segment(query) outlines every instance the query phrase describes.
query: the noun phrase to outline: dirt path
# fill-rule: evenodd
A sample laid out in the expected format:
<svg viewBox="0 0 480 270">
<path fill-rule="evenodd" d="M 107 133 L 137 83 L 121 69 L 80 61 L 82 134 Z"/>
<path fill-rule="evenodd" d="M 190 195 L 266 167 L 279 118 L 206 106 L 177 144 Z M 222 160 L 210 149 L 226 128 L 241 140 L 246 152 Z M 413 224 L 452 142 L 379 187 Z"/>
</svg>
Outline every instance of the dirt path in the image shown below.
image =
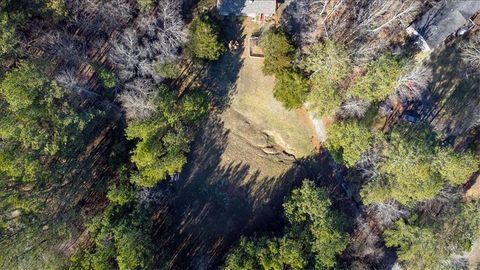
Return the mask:
<svg viewBox="0 0 480 270">
<path fill-rule="evenodd" d="M 298 110 L 289 111 L 273 98 L 274 77 L 263 76 L 261 69 L 263 63 L 262 59 L 249 58 L 246 52 L 229 53 L 208 69 L 205 84 L 216 95 L 218 112 L 213 114 L 198 133 L 187 165 L 178 181 L 173 184 L 174 191 L 166 206 L 162 206 L 161 221 L 158 225 L 158 239 L 164 239 L 161 246 L 174 255 L 168 259 L 168 269 L 214 269 L 223 258 L 226 249 L 236 242 L 241 235 L 280 227 L 281 206 L 284 196 L 305 177 L 309 177 L 310 169 L 305 166 L 303 158 L 316 152 L 317 143 L 315 131 L 305 112 Z M 242 26 L 246 41 L 254 29 L 254 25 L 247 23 Z M 312 164 L 323 164 L 316 159 Z"/>
</svg>

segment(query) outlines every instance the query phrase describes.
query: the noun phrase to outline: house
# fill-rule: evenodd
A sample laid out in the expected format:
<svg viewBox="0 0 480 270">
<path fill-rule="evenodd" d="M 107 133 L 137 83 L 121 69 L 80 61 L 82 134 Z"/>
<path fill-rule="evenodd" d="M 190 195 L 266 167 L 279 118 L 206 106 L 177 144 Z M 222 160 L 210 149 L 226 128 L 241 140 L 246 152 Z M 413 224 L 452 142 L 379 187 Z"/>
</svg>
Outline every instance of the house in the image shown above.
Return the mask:
<svg viewBox="0 0 480 270">
<path fill-rule="evenodd" d="M 406 29 L 408 33 L 413 36 L 418 37 L 418 42 L 423 51 L 428 51 L 433 50 L 444 42 L 451 34 L 464 34 L 473 24 L 471 19 L 480 9 L 480 1 L 458 1 L 450 0 L 432 8 L 428 11 L 419 19 Z"/>
<path fill-rule="evenodd" d="M 276 0 L 217 0 L 217 8 L 220 14 L 224 16 L 233 15 L 237 16 L 242 15 L 248 16 L 252 18 L 256 18 L 257 16 L 264 17 L 268 17 L 274 15 L 276 8 Z"/>
</svg>

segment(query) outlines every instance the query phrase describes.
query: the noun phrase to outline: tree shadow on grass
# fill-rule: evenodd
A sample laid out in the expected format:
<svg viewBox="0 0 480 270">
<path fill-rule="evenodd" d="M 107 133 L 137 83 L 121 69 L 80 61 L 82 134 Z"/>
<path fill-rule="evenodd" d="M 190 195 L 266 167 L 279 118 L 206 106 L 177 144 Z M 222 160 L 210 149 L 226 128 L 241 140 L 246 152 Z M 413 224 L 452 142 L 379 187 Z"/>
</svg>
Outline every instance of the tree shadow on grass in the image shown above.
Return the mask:
<svg viewBox="0 0 480 270">
<path fill-rule="evenodd" d="M 241 18 L 224 18 L 221 22 L 221 29 L 220 36 L 224 44 L 227 44 L 231 41 L 237 41 L 240 46 L 235 50 L 228 50 L 223 57 L 209 66 L 201 80 L 202 87 L 208 90 L 212 95 L 215 108 L 220 111 L 226 110 L 231 102 L 231 98 L 236 94 L 236 83 L 239 76 L 239 73 L 243 65 L 242 55 L 245 48 L 243 44 L 245 40 L 244 30 Z"/>
<path fill-rule="evenodd" d="M 285 197 L 306 178 L 315 180 L 318 185 L 324 187 L 332 198 L 333 208 L 349 217 L 355 216 L 357 211 L 351 205 L 351 199 L 342 192 L 330 161 L 330 156 L 325 152 L 295 161 L 290 168 L 278 177 L 262 177 L 260 171 L 253 169 L 247 164 L 241 162 L 233 161 L 222 165 L 220 159 L 228 139 L 228 131 L 224 130 L 222 122 L 218 121 L 208 125 L 198 136 L 203 139 L 191 156 L 192 161 L 187 165 L 179 181 L 173 184 L 174 191 L 169 199 L 159 208 L 156 237 L 162 250 L 169 254 L 166 264 L 166 269 L 216 269 L 222 264 L 227 251 L 236 244 L 241 236 L 251 236 L 257 234 L 280 234 L 285 224 L 282 205 Z"/>
</svg>

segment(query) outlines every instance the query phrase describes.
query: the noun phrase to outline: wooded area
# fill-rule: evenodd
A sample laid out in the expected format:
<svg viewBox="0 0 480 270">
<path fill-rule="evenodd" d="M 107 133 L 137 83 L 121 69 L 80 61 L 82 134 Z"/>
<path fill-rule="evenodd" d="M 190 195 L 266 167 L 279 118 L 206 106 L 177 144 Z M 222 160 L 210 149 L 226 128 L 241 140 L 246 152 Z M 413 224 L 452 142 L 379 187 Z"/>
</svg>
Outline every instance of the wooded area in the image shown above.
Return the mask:
<svg viewBox="0 0 480 270">
<path fill-rule="evenodd" d="M 320 147 L 307 156 L 299 156 L 279 134 L 262 128 L 262 139 L 250 145 L 263 148 L 259 156 L 274 156 L 277 163 L 293 162 L 291 169 L 255 188 L 257 198 L 238 186 L 227 186 L 229 180 L 241 182 L 242 167 L 232 162 L 219 173 L 226 192 L 202 178 L 203 185 L 187 183 L 183 171 L 211 170 L 207 162 L 192 166 L 194 145 L 217 150 L 230 134 L 218 116 L 233 100 L 238 79 L 244 75 L 242 53 L 248 46 L 244 34 L 247 17 L 219 15 L 214 0 L 4 0 L 0 2 L 0 220 L 0 269 L 186 269 L 357 269 L 473 269 L 480 259 L 473 256 L 480 233 L 480 197 L 467 196 L 467 190 L 478 188 L 480 159 L 480 28 L 477 24 L 460 36 L 456 32 L 426 56 L 405 29 L 429 10 L 447 6 L 447 0 L 295 0 L 278 3 L 277 15 L 254 21 L 262 54 L 260 75 L 273 81 L 269 93 L 283 110 L 303 112 L 322 123 L 325 130 Z M 254 220 L 261 214 L 275 221 L 239 230 L 210 249 L 216 252 L 201 255 L 182 242 L 185 227 L 175 211 L 182 190 L 190 190 L 186 197 L 195 205 L 204 201 L 214 207 L 232 209 L 230 215 L 250 213 L 243 218 Z M 249 202 L 245 212 L 226 198 L 233 194 Z M 237 125 L 247 134 L 254 125 L 241 111 L 233 112 L 248 120 Z M 222 226 L 240 226 L 229 220 L 209 220 Z M 278 193 L 272 191 L 277 180 L 287 182 Z M 212 237 L 205 228 L 192 238 Z M 209 162 L 216 157 L 206 150 L 201 158 Z M 244 173 L 258 180 L 261 172 L 248 172 L 248 165 Z M 284 198 L 268 198 L 268 194 L 287 194 Z M 202 226 L 191 214 L 192 224 Z M 238 155 L 248 150 L 237 148 Z"/>
</svg>

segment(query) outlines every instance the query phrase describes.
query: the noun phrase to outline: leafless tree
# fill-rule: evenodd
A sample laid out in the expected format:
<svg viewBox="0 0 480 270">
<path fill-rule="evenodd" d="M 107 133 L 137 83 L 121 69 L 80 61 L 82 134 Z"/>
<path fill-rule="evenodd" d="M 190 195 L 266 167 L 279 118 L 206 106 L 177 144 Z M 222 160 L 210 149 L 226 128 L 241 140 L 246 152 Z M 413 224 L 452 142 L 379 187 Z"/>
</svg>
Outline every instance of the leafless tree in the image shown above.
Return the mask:
<svg viewBox="0 0 480 270">
<path fill-rule="evenodd" d="M 461 47 L 462 52 L 461 53 L 462 60 L 473 70 L 478 71 L 480 68 L 480 34 L 477 34 L 468 41 L 463 43 Z"/>
<path fill-rule="evenodd" d="M 125 85 L 125 88 L 118 98 L 118 100 L 122 105 L 126 113 L 128 120 L 133 121 L 139 121 L 144 119 L 151 115 L 155 111 L 155 107 L 152 101 L 153 94 L 154 94 L 152 82 L 148 80 L 144 79 L 137 79 Z"/>
<path fill-rule="evenodd" d="M 385 116 L 386 116 L 390 115 L 393 111 L 393 106 L 390 100 L 387 100 L 380 103 L 379 107 L 379 111 L 380 115 Z"/>
<path fill-rule="evenodd" d="M 141 190 L 138 194 L 138 198 L 139 204 L 144 206 L 145 207 L 149 207 L 153 204 L 157 204 L 161 202 L 166 196 L 166 194 L 160 190 L 150 189 L 146 189 L 146 188 Z"/>
<path fill-rule="evenodd" d="M 162 56 L 163 59 L 168 60 L 178 57 L 178 49 L 186 40 L 187 35 L 185 29 L 184 23 L 181 16 L 181 2 L 173 0 L 163 0 L 158 3 L 157 23 L 158 27 L 157 40 L 155 47 Z"/>
<path fill-rule="evenodd" d="M 107 34 L 116 29 L 119 29 L 127 23 L 132 18 L 134 9 L 127 0 L 66 0 L 65 2 L 66 6 L 69 11 L 69 20 L 71 24 L 76 26 L 84 31 L 88 35 L 94 35 L 100 32 Z"/>
<path fill-rule="evenodd" d="M 380 145 L 377 145 L 362 155 L 360 160 L 356 163 L 355 168 L 360 174 L 363 180 L 367 182 L 374 179 L 374 178 L 378 177 L 378 173 L 376 169 L 376 164 L 378 164 L 382 159 L 381 153 L 382 149 Z"/>
<path fill-rule="evenodd" d="M 429 85 L 432 81 L 432 71 L 430 67 L 424 65 L 420 65 L 413 68 L 411 72 L 403 76 L 399 80 L 398 85 L 394 93 L 395 97 L 402 102 L 410 101 L 419 99 L 422 95 L 427 89 Z"/>
<path fill-rule="evenodd" d="M 462 196 L 461 190 L 459 188 L 450 186 L 446 186 L 432 199 L 426 201 L 419 205 L 419 208 L 423 213 L 428 214 L 435 216 L 441 211 L 445 211 L 445 209 L 452 205 L 452 202 L 461 200 Z"/>
<path fill-rule="evenodd" d="M 420 11 L 422 5 L 421 1 L 413 0 L 373 0 L 369 1 L 361 0 L 355 0 L 352 5 L 352 9 L 355 13 L 355 17 L 354 24 L 347 38 L 347 43 L 351 43 L 358 39 L 362 39 L 368 36 L 377 34 L 382 30 L 393 26 L 397 23 L 404 23 L 404 25 L 408 25 Z"/>
<path fill-rule="evenodd" d="M 150 77 L 159 80 L 153 69 L 153 61 L 167 62 L 177 58 L 181 47 L 186 40 L 185 26 L 180 13 L 180 2 L 171 0 L 163 0 L 158 3 L 157 12 L 153 14 L 140 18 L 137 26 L 133 26 L 125 30 L 120 39 L 113 44 L 110 53 L 109 58 L 122 80 L 128 80 L 136 76 L 143 77 Z"/>
<path fill-rule="evenodd" d="M 300 46 L 310 45 L 316 42 L 320 37 L 332 38 L 332 36 L 341 35 L 340 32 L 344 29 L 348 27 L 348 15 L 344 16 L 349 11 L 349 0 L 293 0 L 286 8 L 283 14 L 283 23 L 290 35 L 294 37 L 294 41 Z"/>
<path fill-rule="evenodd" d="M 381 240 L 377 232 L 373 231 L 372 225 L 365 217 L 361 217 L 356 220 L 357 227 L 353 234 L 351 241 L 350 240 L 351 246 L 349 247 L 350 251 L 350 255 L 358 258 L 373 257 L 381 257 L 384 251 L 378 248 L 378 244 Z"/>
<path fill-rule="evenodd" d="M 366 101 L 359 99 L 349 99 L 343 103 L 337 113 L 340 117 L 345 118 L 361 118 L 364 116 L 368 109 L 370 105 L 370 103 Z"/>
<path fill-rule="evenodd" d="M 468 256 L 463 256 L 453 255 L 455 256 L 450 256 L 446 261 L 442 262 L 442 266 L 443 265 L 447 268 L 445 269 L 450 269 L 465 270 L 470 269 L 469 267 L 470 265 Z"/>
<path fill-rule="evenodd" d="M 382 50 L 390 45 L 390 40 L 386 38 L 365 38 L 359 43 L 355 44 L 355 49 L 353 53 L 352 57 L 354 64 L 359 65 L 357 66 L 362 66 L 366 64 L 375 59 Z"/>
<path fill-rule="evenodd" d="M 79 82 L 77 75 L 73 69 L 67 69 L 62 71 L 54 77 L 61 87 L 69 93 L 83 98 L 92 98 L 100 96 L 92 91 L 88 90 L 86 86 Z"/>
<path fill-rule="evenodd" d="M 393 223 L 400 218 L 405 218 L 409 216 L 410 212 L 399 204 L 392 200 L 382 203 L 378 204 L 374 204 L 369 210 L 375 218 L 377 225 L 381 226 L 382 228 L 386 228 L 393 224 Z"/>
<path fill-rule="evenodd" d="M 113 64 L 112 64 L 118 72 L 120 79 L 127 80 L 131 78 L 135 75 L 143 53 L 142 48 L 139 43 L 136 31 L 132 28 L 128 28 L 122 35 L 119 41 L 114 44 L 111 49 L 109 54 L 110 60 Z"/>
<path fill-rule="evenodd" d="M 466 129 L 469 130 L 475 128 L 480 127 L 480 109 L 477 107 L 472 115 L 469 127 Z"/>
<path fill-rule="evenodd" d="M 294 39 L 297 44 L 301 46 L 313 43 L 317 40 L 317 33 L 322 15 L 327 6 L 328 0 L 293 0 L 286 8 L 284 11 L 282 21 L 286 29 Z"/>
</svg>

